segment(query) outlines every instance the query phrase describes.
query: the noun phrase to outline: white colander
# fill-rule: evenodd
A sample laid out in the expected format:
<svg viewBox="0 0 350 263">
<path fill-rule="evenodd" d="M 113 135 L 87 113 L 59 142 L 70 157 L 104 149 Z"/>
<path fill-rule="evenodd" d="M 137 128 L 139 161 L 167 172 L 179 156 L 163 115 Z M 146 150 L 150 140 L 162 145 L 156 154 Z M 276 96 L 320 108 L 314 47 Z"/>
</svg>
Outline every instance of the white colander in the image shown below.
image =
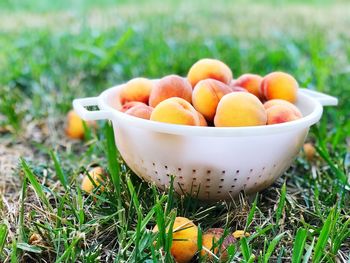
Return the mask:
<svg viewBox="0 0 350 263">
<path fill-rule="evenodd" d="M 160 188 L 164 189 L 169 185 L 171 175 L 175 176 L 174 183 L 174 190 L 181 194 L 185 192 L 194 195 L 203 200 L 224 200 L 237 196 L 242 190 L 249 194 L 260 191 L 270 185 L 288 169 L 300 150 L 308 133 L 310 126 L 319 121 L 323 111 L 323 106 L 332 105 L 337 105 L 338 99 L 315 91 L 300 88 L 296 104 L 303 114 L 304 118 L 291 122 L 267 126 L 243 127 L 203 127 L 168 124 L 146 120 L 128 115 L 117 110 L 120 106 L 119 93 L 124 84 L 107 89 L 97 97 L 77 99 L 73 101 L 74 108 L 81 118 L 85 120 L 95 120 L 108 119 L 112 121 L 115 135 L 116 144 L 122 157 L 130 168 L 140 177 L 147 181 L 153 182 Z M 84 107 L 98 105 L 99 110 L 89 111 Z"/>
</svg>

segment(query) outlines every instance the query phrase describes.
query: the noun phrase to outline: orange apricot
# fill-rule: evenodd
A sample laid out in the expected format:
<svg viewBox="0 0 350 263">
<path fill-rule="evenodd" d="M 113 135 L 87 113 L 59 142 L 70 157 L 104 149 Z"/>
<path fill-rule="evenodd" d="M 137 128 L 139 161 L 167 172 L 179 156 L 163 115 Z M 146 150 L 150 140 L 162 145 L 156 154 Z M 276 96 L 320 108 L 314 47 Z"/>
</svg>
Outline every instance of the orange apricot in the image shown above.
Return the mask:
<svg viewBox="0 0 350 263">
<path fill-rule="evenodd" d="M 252 74 L 249 73 L 241 75 L 239 78 L 238 77 L 234 83 L 234 87 L 240 87 L 245 89 L 249 92 L 256 96 L 260 99 L 262 99 L 262 94 L 260 94 L 260 86 L 263 78 L 260 76 L 256 74 Z"/>
<path fill-rule="evenodd" d="M 150 119 L 151 114 L 153 110 L 153 108 L 144 104 L 142 105 L 137 105 L 133 107 L 132 107 L 126 111 L 125 110 L 125 114 L 126 114 L 140 118 L 142 118 L 148 120 Z"/>
<path fill-rule="evenodd" d="M 85 175 L 82 181 L 81 189 L 88 193 L 92 193 L 95 187 L 95 185 L 98 186 L 104 181 L 106 174 L 106 173 L 102 167 L 96 167 L 89 171 L 89 175 L 93 181 L 93 183 L 87 175 Z M 103 185 L 100 189 L 102 192 L 104 189 Z"/>
<path fill-rule="evenodd" d="M 301 119 L 302 115 L 302 114 L 298 108 L 292 103 L 291 103 L 288 101 L 280 99 L 274 99 L 272 100 L 266 101 L 264 104 L 264 106 L 266 110 L 271 107 L 277 105 L 283 105 L 291 108 L 296 116 L 300 117 Z"/>
<path fill-rule="evenodd" d="M 121 103 L 122 105 L 128 102 L 135 101 L 143 102 L 143 103 L 147 104 L 149 99 L 150 94 L 153 87 L 153 82 L 150 80 L 146 78 L 138 77 L 140 78 L 135 78 L 127 82 L 122 88 L 120 93 L 120 97 Z"/>
<path fill-rule="evenodd" d="M 66 119 L 66 125 L 65 132 L 68 137 L 74 139 L 83 139 L 85 134 L 84 122 L 77 113 L 73 110 L 72 110 L 68 112 Z M 86 122 L 85 123 L 86 125 L 92 127 L 96 126 L 96 122 L 94 121 L 88 121 Z"/>
<path fill-rule="evenodd" d="M 268 125 L 281 123 L 288 122 L 302 118 L 301 117 L 296 115 L 291 107 L 284 105 L 276 105 L 271 107 L 266 110 L 267 116 L 267 123 Z"/>
</svg>

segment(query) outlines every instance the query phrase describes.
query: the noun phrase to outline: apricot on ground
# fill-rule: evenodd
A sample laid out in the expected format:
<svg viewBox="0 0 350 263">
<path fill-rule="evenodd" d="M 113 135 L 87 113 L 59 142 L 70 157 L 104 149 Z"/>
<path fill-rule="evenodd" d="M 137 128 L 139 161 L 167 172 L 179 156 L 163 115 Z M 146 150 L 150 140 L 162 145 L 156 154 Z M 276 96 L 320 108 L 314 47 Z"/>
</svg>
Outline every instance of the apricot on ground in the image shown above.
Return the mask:
<svg viewBox="0 0 350 263">
<path fill-rule="evenodd" d="M 241 75 L 239 78 L 238 77 L 234 83 L 234 87 L 241 87 L 245 89 L 249 92 L 256 96 L 260 99 L 262 99 L 262 94 L 260 94 L 260 86 L 263 78 L 260 76 L 256 74 L 252 74 L 249 73 Z"/>
<path fill-rule="evenodd" d="M 214 120 L 215 127 L 234 127 L 251 126 L 266 125 L 267 120 L 267 116 L 266 111 L 263 105 L 257 97 L 249 93 L 245 92 L 235 92 L 224 95 L 218 104 Z"/>
<path fill-rule="evenodd" d="M 174 97 L 178 97 L 183 99 L 191 103 L 192 97 L 192 88 L 188 81 L 184 78 L 176 75 L 171 75 L 164 77 L 155 83 L 150 95 L 149 100 L 149 106 L 155 107 L 161 102 L 169 98 Z"/>
<path fill-rule="evenodd" d="M 66 119 L 66 125 L 65 132 L 68 137 L 74 139 L 83 139 L 85 134 L 84 123 L 84 122 L 77 113 L 73 110 L 72 110 L 68 112 Z M 89 121 L 85 122 L 85 124 L 90 127 L 92 127 L 96 126 L 96 122 L 94 121 Z"/>
<path fill-rule="evenodd" d="M 106 173 L 103 168 L 98 166 L 98 167 L 93 168 L 90 172 L 89 170 L 89 175 L 88 177 L 86 174 L 82 180 L 81 189 L 88 193 L 92 193 L 96 184 L 96 187 L 100 185 L 101 183 L 105 181 L 104 178 L 105 180 Z M 104 189 L 103 185 L 100 189 L 102 192 Z M 91 177 L 91 179 L 94 181 L 92 182 L 89 177 L 89 176 Z"/>
<path fill-rule="evenodd" d="M 153 110 L 151 115 L 150 120 L 155 121 L 168 123 L 185 125 L 200 126 L 200 118 L 197 112 L 189 102 L 181 98 L 176 97 L 172 97 L 165 100 L 159 103 Z"/>
<path fill-rule="evenodd" d="M 294 77 L 289 74 L 282 72 L 274 72 L 269 74 L 264 77 L 261 83 L 260 89 L 260 93 L 263 95 L 266 100 L 277 99 L 283 99 L 293 103 L 296 101 L 297 96 L 297 92 L 299 87 L 298 83 Z"/>
<path fill-rule="evenodd" d="M 197 243 L 198 229 L 196 225 L 190 220 L 184 217 L 176 217 L 173 225 L 172 236 L 172 243 L 170 251 L 176 262 L 181 263 L 186 263 L 190 261 L 196 253 L 198 248 L 197 247 Z M 158 226 L 156 225 L 153 230 L 154 233 L 158 232 Z"/>
<path fill-rule="evenodd" d="M 202 114 L 206 119 L 208 121 L 212 122 L 214 118 L 217 106 L 221 98 L 225 95 L 232 92 L 231 88 L 227 85 L 219 81 L 212 79 L 206 79 L 198 82 L 195 87 L 192 94 L 192 103 L 196 110 Z"/>
<path fill-rule="evenodd" d="M 233 244 L 236 240 L 233 235 L 228 235 L 223 239 L 221 244 L 219 244 L 219 240 L 223 237 L 224 233 L 224 229 L 220 228 L 211 228 L 206 231 L 202 236 L 202 247 L 203 247 L 200 253 L 202 257 L 207 257 L 208 259 L 212 259 L 212 254 L 219 256 L 222 261 L 225 261 L 227 258 L 227 254 L 226 249 L 227 249 L 229 245 Z"/>
<path fill-rule="evenodd" d="M 153 108 L 147 105 L 143 104 L 144 105 L 137 105 L 133 107 L 132 107 L 126 111 L 125 110 L 125 114 L 127 114 L 136 117 L 144 119 L 149 120 L 152 112 L 153 110 Z"/>
<path fill-rule="evenodd" d="M 301 118 L 300 116 L 296 115 L 294 111 L 291 107 L 284 105 L 276 105 L 271 107 L 266 110 L 267 116 L 267 123 L 268 125 L 281 123 L 293 121 Z"/>
<path fill-rule="evenodd" d="M 316 150 L 313 144 L 311 143 L 305 143 L 303 146 L 303 150 L 308 161 L 312 161 L 315 158 Z"/>
<path fill-rule="evenodd" d="M 150 80 L 146 78 L 138 77 L 140 78 L 135 78 L 127 82 L 122 88 L 120 93 L 120 97 L 121 103 L 122 105 L 128 102 L 135 101 L 143 102 L 143 103 L 147 104 L 149 99 L 150 94 L 153 87 L 153 82 Z"/>
<path fill-rule="evenodd" d="M 199 81 L 210 78 L 211 79 L 215 79 L 226 84 L 230 84 L 233 76 L 230 68 L 226 64 L 221 61 L 216 59 L 205 58 L 200 60 L 193 64 L 189 71 L 187 76 L 188 80 L 192 86 L 194 88 Z"/>
</svg>

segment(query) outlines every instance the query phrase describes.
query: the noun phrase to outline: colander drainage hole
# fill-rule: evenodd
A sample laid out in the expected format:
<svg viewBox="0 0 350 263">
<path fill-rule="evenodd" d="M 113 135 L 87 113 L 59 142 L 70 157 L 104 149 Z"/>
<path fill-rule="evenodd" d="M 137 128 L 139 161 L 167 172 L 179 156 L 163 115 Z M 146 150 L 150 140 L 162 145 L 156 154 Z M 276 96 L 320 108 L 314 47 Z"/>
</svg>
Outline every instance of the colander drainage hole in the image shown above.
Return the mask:
<svg viewBox="0 0 350 263">
<path fill-rule="evenodd" d="M 222 174 L 225 174 L 227 172 L 224 170 L 223 169 Z"/>
<path fill-rule="evenodd" d="M 255 182 L 254 185 L 257 185 L 257 182 Z"/>
<path fill-rule="evenodd" d="M 154 170 L 155 174 L 159 174 L 157 173 L 159 172 L 155 171 Z"/>
<path fill-rule="evenodd" d="M 263 176 L 261 175 L 257 176 L 260 178 Z"/>
<path fill-rule="evenodd" d="M 193 181 L 197 181 L 196 180 L 195 176 L 194 178 L 192 178 Z"/>
<path fill-rule="evenodd" d="M 220 192 L 222 191 L 217 191 L 218 194 L 222 193 Z"/>
<path fill-rule="evenodd" d="M 250 178 L 251 177 L 247 177 L 247 182 Z"/>
<path fill-rule="evenodd" d="M 211 170 L 207 170 L 207 174 L 210 174 L 211 172 Z"/>
<path fill-rule="evenodd" d="M 262 170 L 265 170 L 265 167 L 263 167 Z"/>
<path fill-rule="evenodd" d="M 277 165 L 275 164 L 273 165 L 274 169 Z"/>
<path fill-rule="evenodd" d="M 196 169 L 193 169 L 192 172 L 195 173 L 196 173 Z"/>
<path fill-rule="evenodd" d="M 234 188 L 235 186 L 236 185 L 231 185 L 231 188 Z"/>
<path fill-rule="evenodd" d="M 152 165 L 155 166 L 155 163 L 153 161 Z"/>
<path fill-rule="evenodd" d="M 166 165 L 163 167 L 166 169 L 168 169 L 168 166 Z"/>
<path fill-rule="evenodd" d="M 253 169 L 250 169 L 250 173 L 253 172 Z"/>
<path fill-rule="evenodd" d="M 225 181 L 223 180 L 225 179 L 221 179 L 221 182 Z"/>
<path fill-rule="evenodd" d="M 219 188 L 220 188 L 224 187 L 220 185 Z"/>
<path fill-rule="evenodd" d="M 207 184 L 206 188 L 210 188 L 209 184 L 208 186 Z"/>
<path fill-rule="evenodd" d="M 237 178 L 234 178 L 234 181 L 237 181 Z"/>
<path fill-rule="evenodd" d="M 179 176 L 179 179 L 183 179 L 183 177 L 181 176 Z"/>
<path fill-rule="evenodd" d="M 238 170 L 236 170 L 236 174 L 237 174 L 241 171 Z"/>
<path fill-rule="evenodd" d="M 232 193 L 234 191 L 230 190 L 229 189 L 229 193 Z"/>
<path fill-rule="evenodd" d="M 179 168 L 178 167 L 178 171 L 181 171 L 183 169 Z"/>
<path fill-rule="evenodd" d="M 205 180 L 209 182 L 210 180 L 210 178 L 208 178 Z"/>
</svg>

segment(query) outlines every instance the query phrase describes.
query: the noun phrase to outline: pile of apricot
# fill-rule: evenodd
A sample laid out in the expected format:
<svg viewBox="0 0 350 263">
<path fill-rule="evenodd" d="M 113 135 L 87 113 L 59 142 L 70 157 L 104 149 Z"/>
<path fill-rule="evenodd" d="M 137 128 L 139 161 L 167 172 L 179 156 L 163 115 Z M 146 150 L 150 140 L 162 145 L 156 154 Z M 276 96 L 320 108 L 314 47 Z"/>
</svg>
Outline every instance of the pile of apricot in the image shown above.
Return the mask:
<svg viewBox="0 0 350 263">
<path fill-rule="evenodd" d="M 294 104 L 297 98 L 298 84 L 294 77 L 284 72 L 273 72 L 263 77 L 255 74 L 245 74 L 235 79 L 230 68 L 222 61 L 206 58 L 198 61 L 191 67 L 186 78 L 176 75 L 169 75 L 155 81 L 144 78 L 135 78 L 126 83 L 122 88 L 120 93 L 121 111 L 133 116 L 149 120 L 175 124 L 199 126 L 234 127 L 268 125 L 292 121 L 303 117 L 300 111 Z"/>
</svg>

